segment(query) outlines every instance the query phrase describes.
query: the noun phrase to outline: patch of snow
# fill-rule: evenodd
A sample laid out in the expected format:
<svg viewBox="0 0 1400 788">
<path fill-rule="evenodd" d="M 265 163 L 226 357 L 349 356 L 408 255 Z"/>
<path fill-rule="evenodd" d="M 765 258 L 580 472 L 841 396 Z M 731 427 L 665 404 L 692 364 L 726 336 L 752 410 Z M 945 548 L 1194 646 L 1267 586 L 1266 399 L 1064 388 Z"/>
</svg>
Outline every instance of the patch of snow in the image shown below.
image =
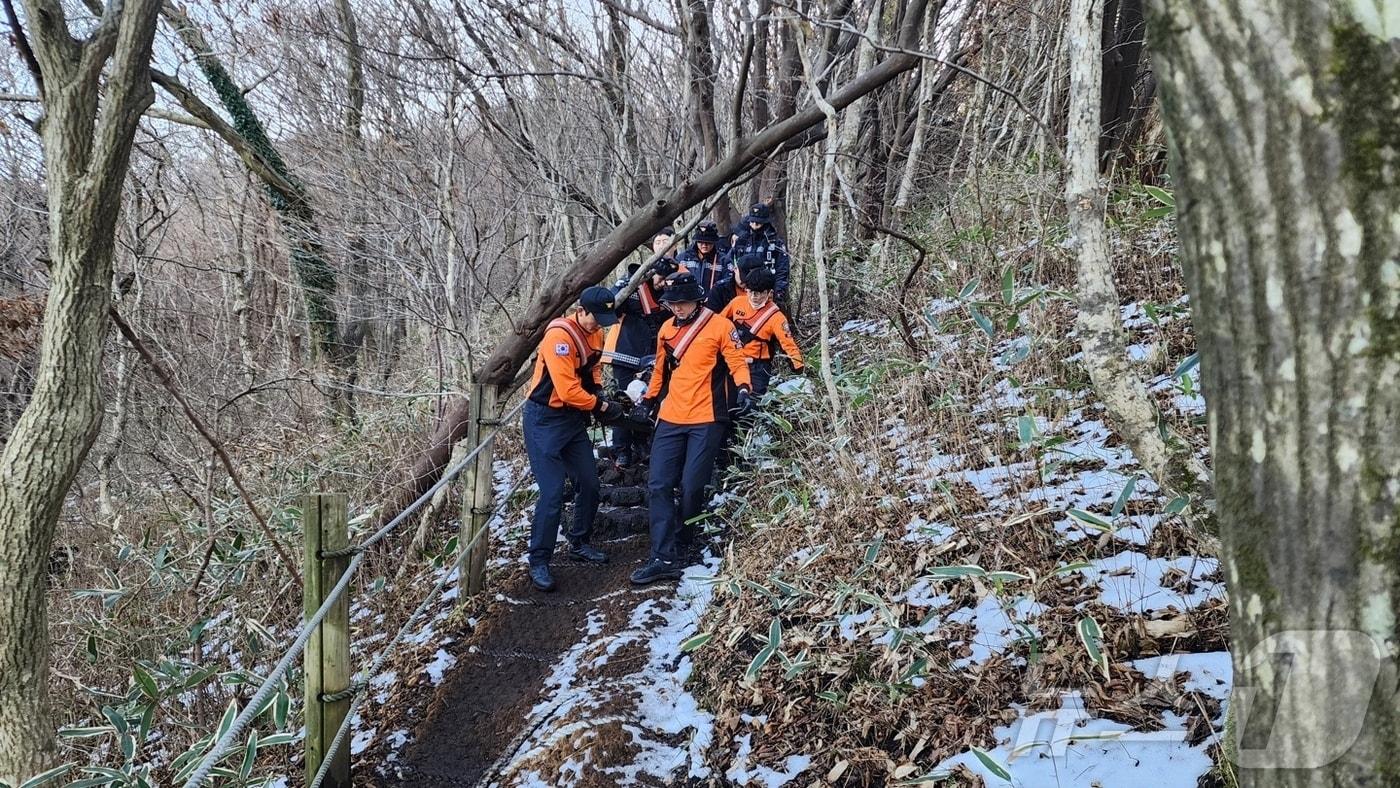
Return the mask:
<svg viewBox="0 0 1400 788">
<path fill-rule="evenodd" d="M 1017 625 L 1028 626 L 1030 621 L 1044 612 L 1044 607 L 1032 599 L 1022 598 L 1008 604 L 990 592 L 975 607 L 958 609 L 946 617 L 946 623 L 968 623 L 975 629 L 975 633 L 967 643 L 971 646 L 971 655 L 953 662 L 955 667 L 962 668 L 983 662 L 994 655 L 1003 653 L 1018 639 L 1026 634 Z"/>
<path fill-rule="evenodd" d="M 762 786 L 766 788 L 781 788 L 794 780 L 812 765 L 812 757 L 804 755 L 791 755 L 787 757 L 781 771 L 763 766 L 750 766 L 748 761 L 751 753 L 751 733 L 734 737 L 739 746 L 732 765 L 725 773 L 725 777 L 734 785 L 749 786 Z"/>
<path fill-rule="evenodd" d="M 454 656 L 439 648 L 435 654 L 433 661 L 424 667 L 424 672 L 427 673 L 435 686 L 441 683 L 444 678 L 446 671 L 456 664 L 457 660 Z"/>
<path fill-rule="evenodd" d="M 1185 691 L 1195 691 L 1228 702 L 1233 679 L 1233 668 L 1231 654 L 1227 651 L 1205 653 L 1171 654 L 1135 660 L 1129 663 L 1147 677 L 1169 681 L 1177 674 L 1185 674 L 1187 678 L 1182 686 Z"/>
<path fill-rule="evenodd" d="M 1096 786 L 1100 788 L 1137 788 L 1149 785 L 1155 788 L 1195 788 L 1199 777 L 1212 769 L 1212 761 L 1206 752 L 1211 743 L 1209 739 L 1194 748 L 1185 743 L 1187 734 L 1179 718 L 1166 720 L 1177 727 L 1149 733 L 1133 731 L 1125 724 L 1091 717 L 1076 694 L 1065 696 L 1060 710 L 1027 715 L 1019 708 L 1020 718 L 994 731 L 998 744 L 986 756 L 1006 769 L 1012 777 L 1010 783 L 998 776 L 971 751 L 949 758 L 934 768 L 938 772 L 948 772 L 960 764 L 981 777 L 987 786 L 1014 786 L 1018 788 L 1047 788 L 1053 786 Z"/>
<path fill-rule="evenodd" d="M 902 539 L 906 542 L 920 542 L 939 543 L 944 542 L 956 533 L 957 529 L 948 524 L 931 522 L 920 516 L 915 516 L 905 527 L 906 532 Z"/>
<path fill-rule="evenodd" d="M 1191 610 L 1210 600 L 1226 598 L 1223 584 L 1203 579 L 1218 570 L 1218 560 L 1211 558 L 1185 556 L 1172 559 L 1152 558 L 1135 551 L 1124 551 L 1110 557 L 1093 561 L 1088 567 L 1078 570 L 1101 589 L 1100 599 L 1104 604 L 1130 613 L 1147 614 L 1173 607 L 1184 611 Z M 1190 590 L 1186 593 L 1165 586 L 1163 582 L 1169 572 L 1175 570 L 1186 577 Z"/>
<path fill-rule="evenodd" d="M 812 382 L 808 379 L 804 377 L 793 377 L 778 384 L 773 388 L 778 392 L 786 395 L 790 395 L 798 392 L 809 393 L 814 390 Z"/>
</svg>

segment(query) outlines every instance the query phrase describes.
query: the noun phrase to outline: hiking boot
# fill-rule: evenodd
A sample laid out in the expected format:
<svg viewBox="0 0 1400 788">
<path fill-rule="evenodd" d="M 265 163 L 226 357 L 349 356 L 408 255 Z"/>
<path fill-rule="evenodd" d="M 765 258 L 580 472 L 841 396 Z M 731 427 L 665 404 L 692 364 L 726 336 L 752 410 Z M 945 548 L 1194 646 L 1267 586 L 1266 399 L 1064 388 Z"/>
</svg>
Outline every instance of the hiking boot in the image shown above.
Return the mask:
<svg viewBox="0 0 1400 788">
<path fill-rule="evenodd" d="M 533 585 L 539 590 L 543 592 L 552 592 L 556 587 L 552 574 L 548 565 L 541 564 L 539 565 L 532 565 L 529 570 L 530 578 Z"/>
<path fill-rule="evenodd" d="M 618 468 L 627 468 L 633 464 L 633 458 L 631 452 L 626 449 L 621 449 L 614 454 L 614 462 Z"/>
<path fill-rule="evenodd" d="M 633 584 L 644 585 L 663 580 L 679 580 L 683 574 L 683 570 L 676 562 L 666 561 L 659 559 L 652 559 L 630 575 L 630 580 Z"/>
<path fill-rule="evenodd" d="M 572 544 L 567 554 L 572 560 L 589 563 L 604 564 L 608 562 L 608 556 L 600 550 L 586 543 L 584 544 Z"/>
</svg>

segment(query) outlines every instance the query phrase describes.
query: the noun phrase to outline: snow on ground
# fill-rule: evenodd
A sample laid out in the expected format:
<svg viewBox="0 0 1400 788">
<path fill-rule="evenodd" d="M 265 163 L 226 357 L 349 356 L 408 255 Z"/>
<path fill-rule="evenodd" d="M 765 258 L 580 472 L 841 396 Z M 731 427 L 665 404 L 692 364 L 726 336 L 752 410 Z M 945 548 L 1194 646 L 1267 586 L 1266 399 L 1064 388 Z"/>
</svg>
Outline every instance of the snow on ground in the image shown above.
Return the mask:
<svg viewBox="0 0 1400 788">
<path fill-rule="evenodd" d="M 1195 788 L 1199 776 L 1209 770 L 1213 763 L 1206 751 L 1212 741 L 1208 739 L 1195 747 L 1187 745 L 1184 721 L 1167 712 L 1167 729 L 1153 732 L 1134 731 L 1122 723 L 1094 718 L 1085 710 L 1077 694 L 1065 694 L 1059 710 L 1026 715 L 1024 709 L 1015 709 L 1019 719 L 994 731 L 998 746 L 982 755 L 971 750 L 944 761 L 934 769 L 934 773 L 947 773 L 960 764 L 980 776 L 989 788 L 1008 785 L 1027 788 L 1051 788 L 1055 786 L 1096 786 L 1100 788 Z M 1009 781 L 998 770 L 1010 775 Z"/>
<path fill-rule="evenodd" d="M 681 652 L 681 644 L 696 634 L 698 623 L 713 595 L 712 578 L 721 561 L 710 555 L 703 565 L 689 567 L 673 595 L 645 596 L 628 612 L 625 626 L 607 628 L 600 610 L 591 611 L 579 639 L 555 664 L 541 700 L 532 710 L 524 728 L 533 732 L 507 757 L 492 784 L 522 786 L 543 784 L 569 786 L 603 778 L 616 785 L 648 785 L 689 777 L 704 779 L 712 774 L 704 762 L 704 753 L 713 740 L 714 719 L 684 687 L 692 671 L 691 657 Z M 593 762 L 593 750 L 574 751 L 563 765 L 546 770 L 534 767 L 535 759 L 579 740 L 574 737 L 611 725 L 627 737 L 626 745 L 632 752 L 621 766 Z"/>
</svg>

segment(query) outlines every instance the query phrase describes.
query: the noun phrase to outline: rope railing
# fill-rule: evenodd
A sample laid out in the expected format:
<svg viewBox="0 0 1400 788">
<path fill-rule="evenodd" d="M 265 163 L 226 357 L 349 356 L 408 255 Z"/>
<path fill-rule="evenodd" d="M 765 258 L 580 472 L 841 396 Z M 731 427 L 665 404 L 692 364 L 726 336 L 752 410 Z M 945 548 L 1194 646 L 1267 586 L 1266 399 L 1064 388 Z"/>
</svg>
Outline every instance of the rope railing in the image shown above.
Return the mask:
<svg viewBox="0 0 1400 788">
<path fill-rule="evenodd" d="M 395 635 L 383 648 L 372 663 L 362 674 L 362 679 L 346 690 L 327 696 L 327 700 L 338 700 L 353 696 L 351 705 L 333 739 L 314 778 L 308 783 L 307 788 L 318 788 L 326 776 L 360 706 L 366 696 L 369 680 L 379 672 L 394 650 L 442 591 L 455 574 L 460 578 L 469 552 L 484 536 L 489 530 L 483 529 L 477 532 L 468 543 L 459 547 L 458 556 L 451 570 L 446 571 L 413 612 L 408 616 Z M 511 496 L 517 491 L 529 474 L 522 474 L 501 497 L 501 502 L 491 513 L 490 522 L 503 515 L 509 506 Z"/>
<path fill-rule="evenodd" d="M 219 763 L 235 751 L 234 747 L 280 685 L 295 659 L 302 654 L 312 637 L 347 591 L 368 550 L 384 539 L 477 460 L 480 454 L 491 446 L 500 433 L 492 428 L 468 454 L 445 470 L 439 479 L 408 506 L 357 545 L 337 549 L 316 551 L 316 559 L 329 560 L 349 557 L 348 563 L 317 609 L 306 618 L 292 643 L 227 730 L 218 738 L 184 784 L 184 788 L 201 788 Z M 350 698 L 350 705 L 307 788 L 318 788 L 329 772 L 355 716 L 367 693 L 368 684 L 363 679 L 342 690 L 319 695 L 322 703 L 335 703 Z M 373 677 L 406 634 L 409 626 L 417 620 L 445 586 L 453 572 L 446 572 L 409 617 L 363 675 Z M 482 526 L 459 548 L 454 570 L 462 580 L 466 561 L 490 529 Z M 625 282 L 617 295 L 625 299 L 645 277 L 649 266 L 669 250 L 652 253 L 647 263 Z M 498 418 L 489 420 L 476 416 L 476 427 L 504 425 L 522 411 L 527 400 L 523 400 Z M 675 236 L 672 245 L 697 225 L 718 201 L 718 195 L 708 203 Z M 523 474 L 486 521 L 491 522 L 505 510 L 511 495 L 525 478 Z M 754 176 L 755 169 L 744 177 L 731 180 L 720 194 Z M 487 513 L 472 506 L 471 517 Z M 480 395 L 484 387 L 478 386 L 475 392 Z"/>
<path fill-rule="evenodd" d="M 183 788 L 200 788 L 218 763 L 233 752 L 234 742 L 240 741 L 252 720 L 260 714 L 267 702 L 278 689 L 284 676 L 333 607 L 348 590 L 350 583 L 363 561 L 366 550 L 383 539 L 452 481 L 477 458 L 479 454 L 493 444 L 500 432 L 492 431 L 462 459 L 445 470 L 440 479 L 401 512 L 359 544 L 343 550 L 327 551 L 324 558 L 351 556 L 350 562 L 320 606 L 303 624 L 292 644 L 265 679 L 229 728 L 214 744 L 185 783 Z M 459 564 L 485 533 L 485 528 L 459 549 Z M 527 400 L 523 400 L 499 418 L 498 423 L 504 423 L 514 418 L 523 408 Z M 322 772 L 330 761 L 328 757 L 322 765 Z M 337 741 L 343 737 L 343 730 L 337 734 Z M 352 719 L 353 714 L 346 714 L 346 720 Z M 352 712 L 357 702 L 352 700 Z"/>
</svg>

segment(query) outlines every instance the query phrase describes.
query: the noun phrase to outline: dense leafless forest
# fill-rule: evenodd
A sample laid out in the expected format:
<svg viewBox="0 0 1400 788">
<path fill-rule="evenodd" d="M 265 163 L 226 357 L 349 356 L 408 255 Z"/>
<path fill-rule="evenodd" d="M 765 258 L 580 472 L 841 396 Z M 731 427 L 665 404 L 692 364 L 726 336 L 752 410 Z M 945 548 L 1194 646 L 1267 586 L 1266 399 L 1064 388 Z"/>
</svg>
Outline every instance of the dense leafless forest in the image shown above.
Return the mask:
<svg viewBox="0 0 1400 788">
<path fill-rule="evenodd" d="M 577 618 L 559 618 L 517 593 L 531 480 L 510 417 L 482 467 L 498 497 L 484 537 L 485 592 L 457 585 L 473 485 L 449 485 L 363 554 L 348 613 L 358 685 L 345 748 L 359 784 L 636 785 L 666 784 L 1369 785 L 1392 773 L 1395 618 L 1400 200 L 1396 177 L 1400 21 L 1393 2 L 1228 3 L 1163 0 L 407 0 L 3 1 L 9 35 L 0 87 L 0 785 L 168 785 L 212 779 L 231 785 L 295 785 L 308 763 L 301 666 L 272 671 L 301 622 L 307 493 L 345 493 L 356 540 L 395 520 L 509 410 L 545 326 L 592 284 L 612 286 L 655 257 L 651 239 L 672 226 L 680 252 L 703 218 L 729 233 L 756 202 L 768 205 L 793 257 L 788 309 L 813 373 L 779 385 L 737 450 L 746 460 L 712 500 L 707 560 L 662 596 L 575 598 Z M 624 493 L 609 493 L 621 552 L 646 529 L 627 526 Z M 489 673 L 480 655 L 509 651 L 540 666 Z M 1075 748 L 1035 751 L 1042 721 Z M 1249 728 L 1236 701 L 1245 689 L 1264 720 Z M 1305 667 L 1285 680 L 1270 666 L 1284 653 Z"/>
</svg>

